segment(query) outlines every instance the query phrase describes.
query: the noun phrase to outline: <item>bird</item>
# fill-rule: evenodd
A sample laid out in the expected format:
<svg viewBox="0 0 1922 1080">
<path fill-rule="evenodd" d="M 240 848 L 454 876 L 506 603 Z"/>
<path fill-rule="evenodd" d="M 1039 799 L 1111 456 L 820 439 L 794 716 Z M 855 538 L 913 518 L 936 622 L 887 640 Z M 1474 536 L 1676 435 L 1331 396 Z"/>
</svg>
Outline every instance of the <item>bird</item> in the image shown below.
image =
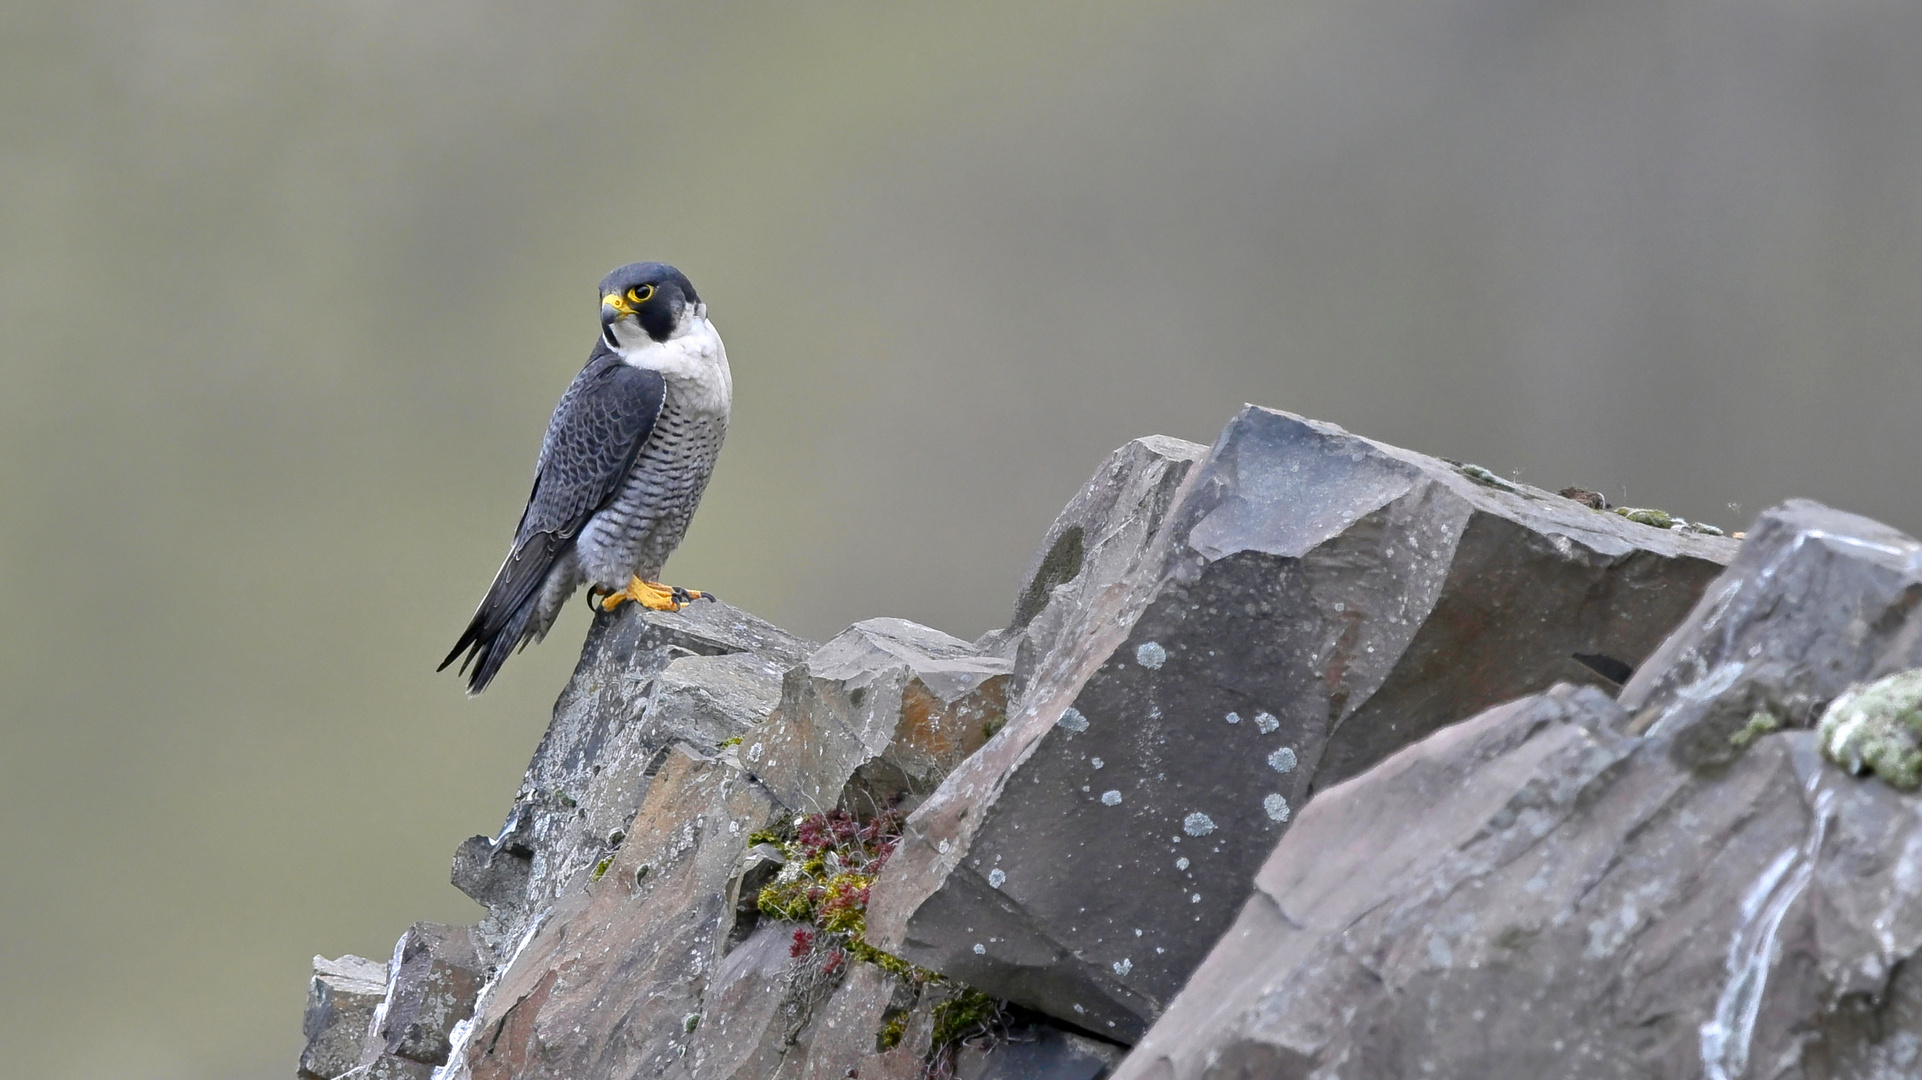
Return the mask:
<svg viewBox="0 0 1922 1080">
<path fill-rule="evenodd" d="M 543 639 L 566 603 L 583 584 L 606 612 L 630 600 L 650 610 L 671 611 L 710 595 L 659 583 L 662 567 L 681 541 L 711 476 L 728 427 L 733 382 L 722 341 L 691 281 L 673 265 L 642 261 L 613 269 L 600 283 L 600 332 L 586 364 L 565 391 L 545 431 L 530 495 L 507 555 L 471 621 L 437 671 L 460 659 L 470 697 L 484 691 L 511 652 Z"/>
</svg>

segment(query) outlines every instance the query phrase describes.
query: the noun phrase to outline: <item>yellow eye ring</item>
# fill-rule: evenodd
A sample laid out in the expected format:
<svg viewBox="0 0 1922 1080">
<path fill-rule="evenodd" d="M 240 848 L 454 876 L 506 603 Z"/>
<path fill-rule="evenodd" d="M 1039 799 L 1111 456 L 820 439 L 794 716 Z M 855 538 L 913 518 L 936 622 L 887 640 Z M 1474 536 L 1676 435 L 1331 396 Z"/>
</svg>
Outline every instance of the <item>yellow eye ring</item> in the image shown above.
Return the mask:
<svg viewBox="0 0 1922 1080">
<path fill-rule="evenodd" d="M 655 286 L 650 283 L 628 289 L 626 296 L 630 302 L 637 305 L 645 303 L 652 299 L 655 293 Z"/>
</svg>

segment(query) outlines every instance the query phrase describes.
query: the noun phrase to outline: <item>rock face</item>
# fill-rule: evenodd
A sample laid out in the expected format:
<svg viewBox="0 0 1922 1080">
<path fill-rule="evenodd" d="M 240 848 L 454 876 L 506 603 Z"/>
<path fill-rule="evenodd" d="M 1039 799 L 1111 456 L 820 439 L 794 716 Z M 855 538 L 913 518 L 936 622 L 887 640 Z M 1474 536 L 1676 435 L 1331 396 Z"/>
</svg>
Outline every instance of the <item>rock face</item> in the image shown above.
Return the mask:
<svg viewBox="0 0 1922 1080">
<path fill-rule="evenodd" d="M 387 994 L 388 965 L 349 954 L 333 961 L 316 956 L 303 1032 L 307 1042 L 299 1060 L 298 1075 L 303 1080 L 334 1080 L 354 1068 L 359 1063 L 375 1011 Z"/>
<path fill-rule="evenodd" d="M 503 827 L 494 837 L 476 836 L 464 843 L 454 857 L 453 884 L 490 911 L 479 929 L 495 955 L 509 954 L 524 933 L 530 919 L 617 850 L 669 746 L 682 742 L 714 753 L 723 741 L 755 728 L 777 705 L 784 672 L 810 654 L 815 646 L 722 602 L 698 602 L 675 613 L 596 618 L 575 673 L 557 703 L 554 718 L 532 760 Z"/>
<path fill-rule="evenodd" d="M 501 829 L 456 851 L 452 880 L 489 910 L 476 927 L 416 924 L 386 962 L 316 959 L 298 1075 L 313 1080 L 763 1080 L 1059 1080 L 1308 1077 L 1896 1077 L 1922 1068 L 1922 690 L 1922 545 L 1882 525 L 1805 502 L 1769 510 L 1741 544 L 1676 527 L 1658 510 L 1624 516 L 1289 415 L 1250 407 L 1209 448 L 1155 436 L 1118 449 L 1059 515 L 1019 588 L 1011 624 L 971 643 L 899 619 L 867 619 L 818 647 L 722 603 L 601 615 Z"/>
<path fill-rule="evenodd" d="M 1030 641 L 1045 646 L 1008 728 L 954 772 L 909 821 L 906 843 L 875 887 L 869 920 L 874 943 L 912 961 L 1090 1030 L 1130 1041 L 1146 1029 L 1233 919 L 1260 865 L 1308 798 L 1419 738 L 1488 706 L 1566 680 L 1607 683 L 1590 665 L 1626 671 L 1654 649 L 1736 551 L 1732 540 L 1649 528 L 1555 495 L 1279 412 L 1248 407 L 1172 495 L 1165 480 L 1185 458 L 1164 448 L 1155 475 L 1138 466 L 1119 483 L 1102 474 L 1070 511 L 1095 518 L 1124 506 L 1108 490 L 1146 492 L 1126 508 L 1131 550 L 1108 543 L 1088 579 L 1069 575 L 1078 520 L 1058 525 L 1022 601 Z"/>
<path fill-rule="evenodd" d="M 419 922 L 400 939 L 390 964 L 385 997 L 374 1014 L 362 1061 L 371 1075 L 413 1076 L 447 1063 L 455 1030 L 470 1017 L 489 970 L 479 937 L 473 928 Z"/>
<path fill-rule="evenodd" d="M 1263 867 L 1235 924 L 1118 1072 L 1117 1077 L 1398 1076 L 1569 1077 L 1694 1076 L 1895 1077 L 1922 1071 L 1922 839 L 1916 799 L 1825 761 L 1806 725 L 1815 708 L 1854 683 L 1922 664 L 1922 546 L 1884 526 L 1805 502 L 1765 513 L 1736 562 L 1615 701 L 1594 689 L 1565 687 L 1492 710 L 1400 752 L 1375 769 L 1317 796 Z"/>
<path fill-rule="evenodd" d="M 979 748 L 1004 719 L 1011 663 L 995 656 L 984 656 L 974 645 L 901 619 L 875 619 L 858 623 L 826 644 L 790 673 L 767 733 L 743 744 L 742 760 L 785 806 L 826 810 L 842 807 L 871 814 L 895 804 L 902 797 L 923 798 L 966 756 Z"/>
</svg>

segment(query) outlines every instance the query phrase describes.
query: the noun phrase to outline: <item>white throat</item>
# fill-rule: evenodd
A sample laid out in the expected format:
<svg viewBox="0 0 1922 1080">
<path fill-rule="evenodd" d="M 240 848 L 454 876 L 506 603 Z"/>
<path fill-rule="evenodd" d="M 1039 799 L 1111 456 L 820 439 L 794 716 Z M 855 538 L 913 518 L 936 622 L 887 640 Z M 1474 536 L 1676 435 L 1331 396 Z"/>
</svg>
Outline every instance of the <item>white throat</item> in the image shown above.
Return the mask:
<svg viewBox="0 0 1922 1080">
<path fill-rule="evenodd" d="M 611 327 L 617 344 L 613 351 L 623 364 L 662 373 L 668 384 L 669 405 L 724 418 L 731 406 L 731 377 L 722 340 L 707 316 L 704 303 L 688 308 L 673 334 L 665 341 L 653 341 L 632 317 L 617 320 Z"/>
</svg>

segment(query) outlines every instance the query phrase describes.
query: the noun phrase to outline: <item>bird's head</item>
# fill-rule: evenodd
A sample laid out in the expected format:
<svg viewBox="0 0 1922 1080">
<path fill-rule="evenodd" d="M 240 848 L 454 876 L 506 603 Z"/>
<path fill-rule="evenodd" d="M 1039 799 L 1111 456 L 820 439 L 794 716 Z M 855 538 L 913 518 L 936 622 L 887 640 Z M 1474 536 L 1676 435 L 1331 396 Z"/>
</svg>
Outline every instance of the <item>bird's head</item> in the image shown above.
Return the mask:
<svg viewBox="0 0 1922 1080">
<path fill-rule="evenodd" d="M 691 318 L 702 313 L 701 302 L 691 282 L 678 269 L 663 263 L 645 262 L 626 265 L 611 272 L 600 282 L 602 335 L 609 348 L 617 351 L 650 341 L 663 343 L 682 332 Z"/>
</svg>

